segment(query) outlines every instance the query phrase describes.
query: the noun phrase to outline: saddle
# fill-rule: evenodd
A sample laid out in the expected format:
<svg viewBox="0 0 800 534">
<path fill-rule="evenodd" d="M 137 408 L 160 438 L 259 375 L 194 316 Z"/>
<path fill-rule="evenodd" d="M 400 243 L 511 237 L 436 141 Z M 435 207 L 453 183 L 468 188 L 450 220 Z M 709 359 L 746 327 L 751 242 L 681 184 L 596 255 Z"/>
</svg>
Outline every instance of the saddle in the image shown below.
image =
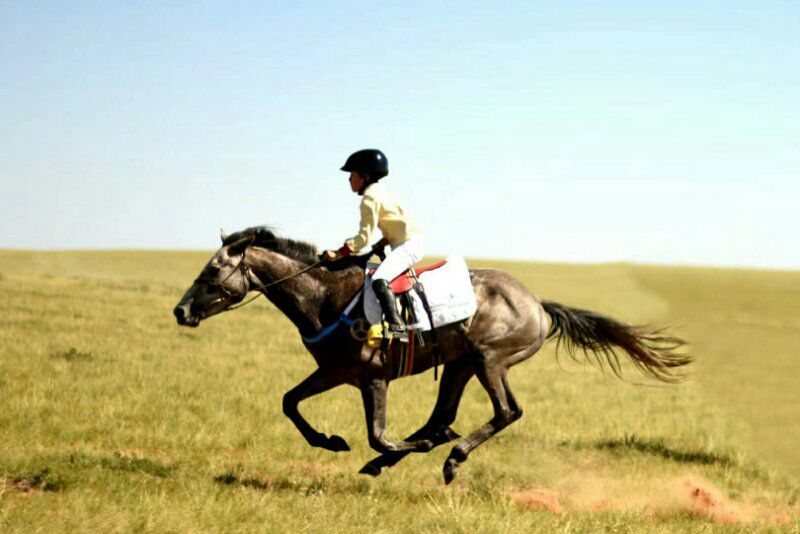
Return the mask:
<svg viewBox="0 0 800 534">
<path fill-rule="evenodd" d="M 418 283 L 418 276 L 425 272 L 431 271 L 437 269 L 446 265 L 447 261 L 444 260 L 436 264 L 430 266 L 422 267 L 412 266 L 400 275 L 390 281 L 390 286 L 395 295 L 401 295 L 410 291 Z M 377 268 L 369 269 L 369 274 L 373 276 Z"/>
</svg>

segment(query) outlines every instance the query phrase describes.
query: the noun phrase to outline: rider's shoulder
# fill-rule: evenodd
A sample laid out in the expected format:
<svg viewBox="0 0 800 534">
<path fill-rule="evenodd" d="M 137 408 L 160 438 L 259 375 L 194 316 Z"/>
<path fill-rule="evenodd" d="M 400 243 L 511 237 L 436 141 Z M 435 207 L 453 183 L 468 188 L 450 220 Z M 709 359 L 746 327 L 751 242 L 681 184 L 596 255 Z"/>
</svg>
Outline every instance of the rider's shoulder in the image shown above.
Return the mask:
<svg viewBox="0 0 800 534">
<path fill-rule="evenodd" d="M 363 196 L 364 199 L 377 200 L 381 199 L 383 197 L 388 193 L 384 185 L 379 182 L 371 183 L 364 191 Z"/>
</svg>

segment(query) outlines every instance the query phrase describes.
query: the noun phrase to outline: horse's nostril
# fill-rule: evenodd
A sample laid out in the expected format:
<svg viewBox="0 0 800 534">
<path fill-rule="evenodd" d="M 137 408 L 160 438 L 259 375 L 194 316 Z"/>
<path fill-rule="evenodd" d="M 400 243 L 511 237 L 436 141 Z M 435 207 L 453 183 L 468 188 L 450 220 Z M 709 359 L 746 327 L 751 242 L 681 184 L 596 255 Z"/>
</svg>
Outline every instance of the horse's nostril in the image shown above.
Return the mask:
<svg viewBox="0 0 800 534">
<path fill-rule="evenodd" d="M 175 308 L 173 312 L 177 320 L 180 321 L 184 320 L 185 316 L 185 313 L 183 308 L 179 306 Z"/>
</svg>

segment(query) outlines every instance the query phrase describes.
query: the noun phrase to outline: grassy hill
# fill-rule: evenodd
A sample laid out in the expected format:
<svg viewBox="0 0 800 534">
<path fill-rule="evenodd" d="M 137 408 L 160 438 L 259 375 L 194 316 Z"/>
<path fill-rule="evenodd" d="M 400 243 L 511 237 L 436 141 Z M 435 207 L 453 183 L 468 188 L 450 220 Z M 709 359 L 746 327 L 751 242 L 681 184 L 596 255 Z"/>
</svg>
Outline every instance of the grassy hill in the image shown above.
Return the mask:
<svg viewBox="0 0 800 534">
<path fill-rule="evenodd" d="M 509 270 L 539 296 L 633 322 L 674 326 L 671 331 L 689 340 L 696 359 L 689 382 L 673 388 L 634 386 L 554 355 L 554 342 L 511 372 L 510 383 L 526 415 L 471 455 L 453 486 L 442 485 L 441 468 L 450 447 L 411 457 L 374 480 L 356 473 L 370 457 L 358 391 L 344 387 L 302 403 L 301 410 L 320 431 L 342 434 L 354 450 L 337 454 L 308 447 L 281 411 L 281 395 L 315 368 L 292 325 L 267 301 L 210 320 L 194 331 L 177 328 L 170 311 L 207 260 L 209 252 L 50 252 L 0 251 L 0 524 L 0 531 L 131 531 L 285 531 L 289 529 L 328 531 L 583 531 L 601 529 L 648 531 L 800 529 L 800 395 L 796 360 L 800 318 L 800 273 L 620 265 L 568 265 L 475 261 L 471 265 Z M 396 439 L 423 423 L 433 405 L 437 385 L 431 373 L 394 382 L 389 393 L 388 433 Z M 468 386 L 455 428 L 464 434 L 487 420 L 492 412 L 487 397 L 477 384 Z M 643 381 L 629 368 L 630 382 Z"/>
</svg>

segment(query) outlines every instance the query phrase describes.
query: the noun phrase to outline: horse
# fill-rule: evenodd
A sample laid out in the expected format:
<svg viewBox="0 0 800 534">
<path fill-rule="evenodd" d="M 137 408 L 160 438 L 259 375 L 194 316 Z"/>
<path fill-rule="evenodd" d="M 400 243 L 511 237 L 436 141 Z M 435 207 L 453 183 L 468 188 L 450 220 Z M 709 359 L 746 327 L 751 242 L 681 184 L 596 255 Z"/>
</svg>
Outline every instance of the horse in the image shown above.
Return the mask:
<svg viewBox="0 0 800 534">
<path fill-rule="evenodd" d="M 573 308 L 534 296 L 512 275 L 495 269 L 470 269 L 469 274 L 478 304 L 473 317 L 437 328 L 437 352 L 431 342 L 417 348 L 412 362 L 405 362 L 406 369 L 397 369 L 403 346 L 393 342 L 385 353 L 368 347 L 362 336 L 347 324 L 365 321 L 363 306 L 352 307 L 349 321 L 342 323 L 342 313 L 364 284 L 366 262 L 370 255 L 353 256 L 329 263 L 319 261 L 315 245 L 278 236 L 268 227 L 251 227 L 229 235 L 221 234 L 222 244 L 181 299 L 173 312 L 179 325 L 196 328 L 204 319 L 240 306 L 251 290 L 264 295 L 296 326 L 305 347 L 317 363 L 317 369 L 283 396 L 282 409 L 310 446 L 337 452 L 350 450 L 342 436 L 321 434 L 301 414 L 297 406 L 305 399 L 344 384 L 360 389 L 366 416 L 369 446 L 381 454 L 365 464 L 360 473 L 377 476 L 411 452 L 424 452 L 457 439 L 443 466 L 444 483 L 450 484 L 471 452 L 524 414 L 509 386 L 508 372 L 511 367 L 532 357 L 548 339 L 556 338 L 572 357 L 592 351 L 602 370 L 608 368 L 621 379 L 621 363 L 615 349 L 621 350 L 643 374 L 661 382 L 674 383 L 682 379 L 679 369 L 693 360 L 679 350 L 685 341 L 661 331 L 625 324 L 594 312 Z M 440 362 L 443 366 L 436 403 L 425 425 L 402 441 L 391 441 L 386 437 L 387 386 L 399 376 L 422 373 Z M 488 394 L 493 408 L 493 418 L 463 438 L 451 428 L 466 385 L 475 376 Z"/>
</svg>

